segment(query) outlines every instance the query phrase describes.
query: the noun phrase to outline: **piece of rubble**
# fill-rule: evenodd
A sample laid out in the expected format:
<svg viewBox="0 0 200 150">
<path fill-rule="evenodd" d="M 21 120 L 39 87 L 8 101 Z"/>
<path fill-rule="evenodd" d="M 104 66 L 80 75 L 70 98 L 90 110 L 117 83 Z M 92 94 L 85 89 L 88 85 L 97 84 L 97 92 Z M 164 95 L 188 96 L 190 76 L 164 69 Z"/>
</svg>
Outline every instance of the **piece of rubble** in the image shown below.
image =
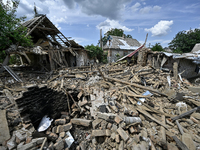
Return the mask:
<svg viewBox="0 0 200 150">
<path fill-rule="evenodd" d="M 194 114 L 190 115 L 196 119 L 200 120 L 200 113 L 192 113 Z"/>
<path fill-rule="evenodd" d="M 65 118 L 63 119 L 56 119 L 54 123 L 56 124 L 54 125 L 64 125 L 66 123 L 66 119 Z"/>
<path fill-rule="evenodd" d="M 111 131 L 107 129 L 105 130 L 92 130 L 92 136 L 96 137 L 103 136 L 110 136 L 111 135 Z"/>
<path fill-rule="evenodd" d="M 183 137 L 181 138 L 183 143 L 187 146 L 189 150 L 196 150 L 196 147 L 194 143 L 190 134 L 185 133 L 181 136 Z"/>
<path fill-rule="evenodd" d="M 60 150 L 64 149 L 64 144 L 63 139 L 62 141 L 61 139 L 57 141 L 53 146 L 55 150 Z"/>
<path fill-rule="evenodd" d="M 116 134 L 115 140 L 118 144 L 120 141 L 120 135 L 118 134 Z"/>
<path fill-rule="evenodd" d="M 56 141 L 58 139 L 58 135 L 54 133 L 50 132 L 47 137 L 48 137 L 48 139 L 52 141 Z"/>
<path fill-rule="evenodd" d="M 124 120 L 118 115 L 116 115 L 115 120 L 116 123 L 119 124 Z"/>
<path fill-rule="evenodd" d="M 29 143 L 24 145 L 19 145 L 17 146 L 17 150 L 29 150 L 37 146 L 38 145 L 42 144 L 44 139 L 46 139 L 42 137 L 42 138 L 31 139 L 33 140 Z"/>
<path fill-rule="evenodd" d="M 98 118 L 103 119 L 107 121 L 111 120 L 115 120 L 114 119 L 116 115 L 117 114 L 109 113 L 102 113 L 98 112 L 97 115 Z"/>
<path fill-rule="evenodd" d="M 7 141 L 10 137 L 10 134 L 7 121 L 6 116 L 6 110 L 0 110 L 0 134 L 1 132 L 0 137 L 0 144 L 3 144 L 6 139 Z"/>
<path fill-rule="evenodd" d="M 16 131 L 14 131 L 12 136 L 10 140 L 7 141 L 7 147 L 10 149 L 12 149 L 16 147 L 17 146 L 16 139 L 16 135 L 15 137 Z"/>
<path fill-rule="evenodd" d="M 63 125 L 61 130 L 59 131 L 64 132 L 65 132 L 69 131 L 72 127 L 72 124 L 70 123 Z"/>
<path fill-rule="evenodd" d="M 81 119 L 79 118 L 73 118 L 75 119 L 71 119 L 71 123 L 73 124 L 80 125 L 87 127 L 89 127 L 91 124 L 92 120 Z"/>
<path fill-rule="evenodd" d="M 121 137 L 125 142 L 129 139 L 129 136 L 120 126 L 117 130 L 117 131 Z"/>
<path fill-rule="evenodd" d="M 94 129 L 96 129 L 98 125 L 102 122 L 103 119 L 95 119 L 92 123 L 93 130 Z"/>
</svg>

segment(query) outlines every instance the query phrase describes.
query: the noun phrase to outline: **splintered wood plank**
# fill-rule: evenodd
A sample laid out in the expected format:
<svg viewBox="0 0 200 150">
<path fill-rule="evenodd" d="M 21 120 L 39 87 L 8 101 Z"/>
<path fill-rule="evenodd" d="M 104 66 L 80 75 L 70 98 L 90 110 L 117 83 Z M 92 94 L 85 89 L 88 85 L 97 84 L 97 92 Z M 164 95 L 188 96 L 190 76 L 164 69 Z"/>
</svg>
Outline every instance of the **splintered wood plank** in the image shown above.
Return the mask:
<svg viewBox="0 0 200 150">
<path fill-rule="evenodd" d="M 144 110 L 137 108 L 136 108 L 139 112 L 148 117 L 152 120 L 160 125 L 161 125 L 167 129 L 169 128 L 164 124 L 158 120 L 153 117 L 148 113 Z"/>
<path fill-rule="evenodd" d="M 7 121 L 6 116 L 6 110 L 0 110 L 0 144 L 3 144 L 4 141 L 9 139 L 10 138 L 10 134 Z"/>
</svg>

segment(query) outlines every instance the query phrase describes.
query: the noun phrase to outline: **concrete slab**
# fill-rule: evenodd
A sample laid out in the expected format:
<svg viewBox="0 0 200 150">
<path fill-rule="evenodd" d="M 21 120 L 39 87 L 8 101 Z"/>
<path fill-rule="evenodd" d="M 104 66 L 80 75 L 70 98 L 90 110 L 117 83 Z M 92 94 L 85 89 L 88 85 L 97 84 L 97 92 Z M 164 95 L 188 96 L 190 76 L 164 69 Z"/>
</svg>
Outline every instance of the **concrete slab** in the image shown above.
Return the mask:
<svg viewBox="0 0 200 150">
<path fill-rule="evenodd" d="M 192 91 L 194 93 L 200 93 L 200 87 L 199 86 L 191 87 L 193 86 L 188 86 L 188 90 Z"/>
<path fill-rule="evenodd" d="M 3 144 L 4 141 L 9 139 L 10 138 L 10 134 L 7 121 L 6 116 L 6 110 L 0 110 L 0 144 Z"/>
</svg>

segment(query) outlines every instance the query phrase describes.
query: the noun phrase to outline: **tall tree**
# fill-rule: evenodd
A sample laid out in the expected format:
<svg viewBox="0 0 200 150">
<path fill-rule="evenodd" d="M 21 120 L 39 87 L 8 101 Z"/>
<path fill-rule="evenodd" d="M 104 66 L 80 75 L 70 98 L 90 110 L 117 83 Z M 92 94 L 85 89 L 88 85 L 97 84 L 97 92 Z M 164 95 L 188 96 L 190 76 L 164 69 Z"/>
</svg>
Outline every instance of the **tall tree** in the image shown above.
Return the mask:
<svg viewBox="0 0 200 150">
<path fill-rule="evenodd" d="M 24 17 L 17 18 L 15 13 L 19 4 L 19 0 L 9 0 L 5 3 L 1 0 L 0 1 L 0 51 L 7 49 L 11 44 L 15 44 L 23 46 L 30 46 L 32 43 L 30 37 L 31 36 L 26 37 L 26 28 L 21 25 L 21 22 L 26 18 Z"/>
<path fill-rule="evenodd" d="M 196 29 L 192 30 L 186 31 L 181 31 L 177 33 L 175 37 L 169 44 L 169 48 L 173 50 L 173 52 L 177 52 L 182 53 L 190 52 L 193 48 L 195 44 L 200 42 L 200 29 Z"/>
<path fill-rule="evenodd" d="M 111 35 L 118 36 L 122 37 L 124 35 L 124 31 L 121 29 L 113 28 L 115 29 L 112 29 L 106 32 L 105 35 L 107 36 Z"/>
</svg>

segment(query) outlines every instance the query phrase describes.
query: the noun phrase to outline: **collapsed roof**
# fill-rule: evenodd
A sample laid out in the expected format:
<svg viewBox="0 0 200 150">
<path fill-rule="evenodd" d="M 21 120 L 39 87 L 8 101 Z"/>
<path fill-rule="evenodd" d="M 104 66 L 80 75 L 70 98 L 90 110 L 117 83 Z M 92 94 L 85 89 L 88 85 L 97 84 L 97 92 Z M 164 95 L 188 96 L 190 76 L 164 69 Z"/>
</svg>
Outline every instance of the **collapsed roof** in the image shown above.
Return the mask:
<svg viewBox="0 0 200 150">
<path fill-rule="evenodd" d="M 28 28 L 28 32 L 27 32 L 26 36 L 31 35 L 33 42 L 34 43 L 38 44 L 39 40 L 38 40 L 39 38 L 44 40 L 46 41 L 50 41 L 51 45 L 62 47 L 68 47 L 79 48 L 83 48 L 82 46 L 78 44 L 73 40 L 68 40 L 56 27 L 46 16 L 47 15 L 41 15 L 39 16 L 34 18 L 23 23 L 21 24 L 24 26 Z"/>
</svg>

